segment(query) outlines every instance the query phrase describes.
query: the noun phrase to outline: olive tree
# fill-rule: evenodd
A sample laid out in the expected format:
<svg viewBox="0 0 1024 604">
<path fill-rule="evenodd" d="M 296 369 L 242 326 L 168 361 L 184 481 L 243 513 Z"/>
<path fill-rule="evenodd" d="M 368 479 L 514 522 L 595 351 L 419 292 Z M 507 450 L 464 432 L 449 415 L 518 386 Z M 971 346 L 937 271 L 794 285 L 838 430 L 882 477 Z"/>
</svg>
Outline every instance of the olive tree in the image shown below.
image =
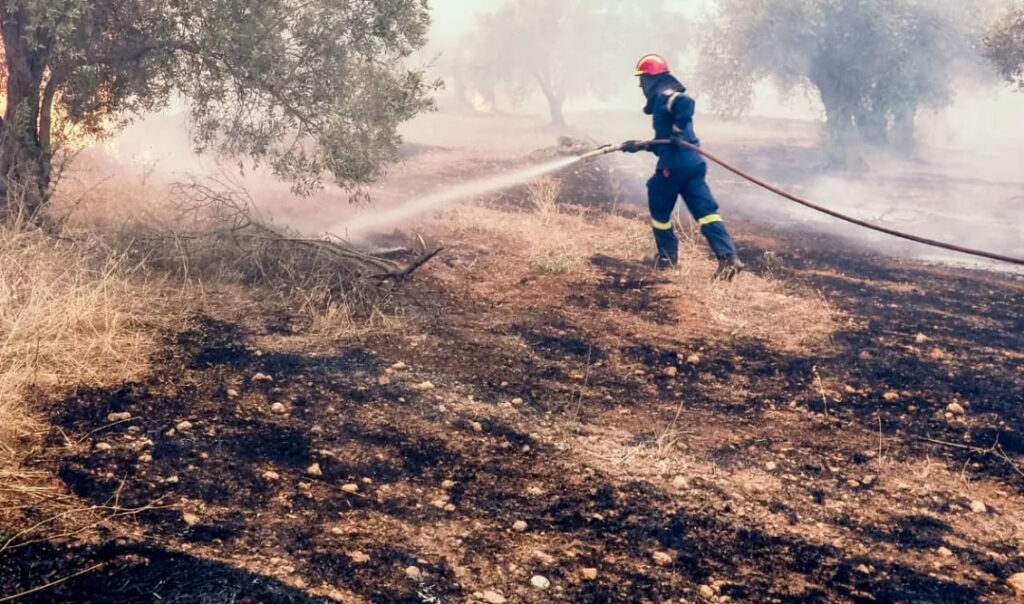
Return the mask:
<svg viewBox="0 0 1024 604">
<path fill-rule="evenodd" d="M 565 126 L 564 107 L 567 100 L 590 96 L 605 97 L 622 88 L 633 84 L 630 78 L 635 61 L 645 54 L 656 51 L 674 57 L 688 46 L 687 22 L 663 0 L 652 0 L 640 3 L 630 0 L 506 0 L 494 12 L 481 16 L 477 29 L 468 37 L 468 44 L 473 50 L 467 58 L 467 66 L 475 76 L 477 87 L 486 96 L 492 97 L 495 86 L 501 82 L 512 91 L 514 96 L 524 96 L 533 91 L 540 92 L 546 100 L 552 126 Z"/>
<path fill-rule="evenodd" d="M 1006 12 L 1003 17 L 992 26 L 985 39 L 985 54 L 994 62 L 1002 76 L 1022 90 L 1024 90 L 1024 5 L 1016 5 Z"/>
<path fill-rule="evenodd" d="M 913 147 L 915 115 L 920 108 L 942 108 L 952 101 L 954 67 L 960 59 L 976 55 L 972 48 L 975 33 L 969 7 L 940 0 L 719 0 L 720 9 L 702 44 L 703 74 L 720 105 L 740 112 L 749 104 L 754 84 L 771 77 L 784 91 L 806 81 L 818 91 L 825 110 L 827 138 L 835 163 L 845 164 L 858 143 L 891 144 L 907 152 Z"/>
<path fill-rule="evenodd" d="M 397 124 L 430 107 L 429 95 L 434 85 L 419 71 L 407 68 L 402 60 L 424 44 L 430 20 L 426 0 L 0 0 L 0 26 L 3 60 L 0 76 L 7 98 L 0 129 L 0 209 L 12 210 L 16 200 L 27 211 L 36 212 L 48 196 L 54 154 L 60 147 L 58 120 L 82 134 L 107 135 L 140 113 L 157 110 L 178 98 L 187 105 L 195 148 L 270 167 L 276 175 L 293 183 L 298 192 L 310 191 L 328 178 L 347 188 L 371 181 L 398 152 Z"/>
</svg>

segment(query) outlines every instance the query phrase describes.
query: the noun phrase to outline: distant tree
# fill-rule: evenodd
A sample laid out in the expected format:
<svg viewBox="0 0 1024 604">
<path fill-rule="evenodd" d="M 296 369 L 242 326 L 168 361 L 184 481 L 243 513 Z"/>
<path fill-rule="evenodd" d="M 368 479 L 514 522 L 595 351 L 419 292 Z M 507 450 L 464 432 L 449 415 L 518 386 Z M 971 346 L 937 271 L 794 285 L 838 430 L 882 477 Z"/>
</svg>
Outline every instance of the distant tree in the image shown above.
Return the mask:
<svg viewBox="0 0 1024 604">
<path fill-rule="evenodd" d="M 58 145 L 56 121 L 62 120 L 80 134 L 105 135 L 138 114 L 162 108 L 173 98 L 183 98 L 189 106 L 194 144 L 199 151 L 213 150 L 234 158 L 268 163 L 275 173 L 303 192 L 317 187 L 326 173 L 344 187 L 372 181 L 397 151 L 396 125 L 431 106 L 428 96 L 433 86 L 420 72 L 403 67 L 403 59 L 424 44 L 430 18 L 426 0 L 0 0 L 0 35 L 3 57 L 0 81 L 6 91 L 6 107 L 0 127 L 0 210 L 9 210 L 13 199 L 35 212 L 45 200 L 51 183 L 51 161 Z"/>
<path fill-rule="evenodd" d="M 1024 91 L 1024 5 L 1018 5 L 1010 8 L 1000 20 L 991 27 L 985 39 L 985 53 L 996 65 L 1001 75 Z"/>
<path fill-rule="evenodd" d="M 971 7 L 941 0 L 719 0 L 720 10 L 704 42 L 702 72 L 720 105 L 738 112 L 748 107 L 755 83 L 771 77 L 785 91 L 802 82 L 808 82 L 819 91 L 826 113 L 828 141 L 834 163 L 846 165 L 858 143 L 891 144 L 907 152 L 913 148 L 914 122 L 918 109 L 944 107 L 952 101 L 952 69 L 958 59 L 974 55 Z"/>
<path fill-rule="evenodd" d="M 534 90 L 539 91 L 547 101 L 551 125 L 565 126 L 564 108 L 567 100 L 590 96 L 605 97 L 624 86 L 632 85 L 631 68 L 642 54 L 656 52 L 672 55 L 683 51 L 688 45 L 685 22 L 661 0 L 652 0 L 639 3 L 628 0 L 507 0 L 494 12 L 483 16 L 476 31 L 471 34 L 470 44 L 476 50 L 468 56 L 470 69 L 484 85 L 477 87 L 492 93 L 497 82 L 505 84 L 515 96 L 523 96 Z"/>
</svg>

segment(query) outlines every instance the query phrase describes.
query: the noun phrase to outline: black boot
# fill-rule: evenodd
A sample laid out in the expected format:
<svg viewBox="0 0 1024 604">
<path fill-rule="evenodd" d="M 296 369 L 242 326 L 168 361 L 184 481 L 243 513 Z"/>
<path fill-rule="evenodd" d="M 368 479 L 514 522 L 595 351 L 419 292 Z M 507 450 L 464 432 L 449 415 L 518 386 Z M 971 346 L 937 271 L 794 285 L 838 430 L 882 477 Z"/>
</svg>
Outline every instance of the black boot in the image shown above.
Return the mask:
<svg viewBox="0 0 1024 604">
<path fill-rule="evenodd" d="M 657 270 L 668 270 L 676 267 L 678 262 L 662 254 L 656 254 L 645 259 L 645 264 L 654 268 Z"/>
<path fill-rule="evenodd" d="M 745 268 L 745 266 L 736 255 L 731 255 L 719 259 L 718 267 L 713 276 L 713 280 L 720 281 L 725 281 L 732 282 Z"/>
</svg>

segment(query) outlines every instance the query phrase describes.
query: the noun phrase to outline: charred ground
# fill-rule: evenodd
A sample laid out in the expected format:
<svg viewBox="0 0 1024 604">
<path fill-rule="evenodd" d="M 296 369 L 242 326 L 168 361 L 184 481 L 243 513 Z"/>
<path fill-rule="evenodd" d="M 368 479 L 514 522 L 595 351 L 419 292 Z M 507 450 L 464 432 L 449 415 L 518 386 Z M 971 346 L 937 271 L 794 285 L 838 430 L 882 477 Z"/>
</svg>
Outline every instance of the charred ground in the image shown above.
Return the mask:
<svg viewBox="0 0 1024 604">
<path fill-rule="evenodd" d="M 239 318 L 228 309 L 196 317 L 169 338 L 148 379 L 42 402 L 51 410 L 51 447 L 29 463 L 52 472 L 85 503 L 122 510 L 145 508 L 85 533 L 0 552 L 0 593 L 12 593 L 93 569 L 23 601 L 275 601 L 461 602 L 492 589 L 512 601 L 883 601 L 962 602 L 1009 600 L 1008 576 L 1024 570 L 1024 444 L 1023 283 L 1000 274 L 901 263 L 844 248 L 839 241 L 784 233 L 762 233 L 744 224 L 755 272 L 772 273 L 802 290 L 815 290 L 846 313 L 846 322 L 827 344 L 793 351 L 700 323 L 684 290 L 632 260 L 594 254 L 582 275 L 490 272 L 509 260 L 463 231 L 436 234 L 451 250 L 398 293 L 405 318 L 401 328 L 331 344 L 307 340 L 299 314 L 278 307 Z M 551 581 L 547 592 L 529 585 L 534 574 Z M 133 419 L 114 423 L 107 416 L 125 411 Z M 955 401 L 966 413 L 946 414 Z"/>
</svg>

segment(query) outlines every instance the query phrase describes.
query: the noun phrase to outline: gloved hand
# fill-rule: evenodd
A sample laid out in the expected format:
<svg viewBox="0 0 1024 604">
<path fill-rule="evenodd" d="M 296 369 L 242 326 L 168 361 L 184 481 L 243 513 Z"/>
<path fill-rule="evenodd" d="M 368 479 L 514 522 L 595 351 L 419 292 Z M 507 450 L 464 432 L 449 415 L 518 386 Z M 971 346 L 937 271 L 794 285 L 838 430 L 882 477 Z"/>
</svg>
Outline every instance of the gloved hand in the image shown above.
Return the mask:
<svg viewBox="0 0 1024 604">
<path fill-rule="evenodd" d="M 628 153 L 636 153 L 645 149 L 645 145 L 641 141 L 632 140 L 622 143 L 622 151 Z"/>
<path fill-rule="evenodd" d="M 677 149 L 687 148 L 687 142 L 684 137 L 681 133 L 676 133 L 671 137 L 670 142 L 671 146 Z"/>
</svg>

